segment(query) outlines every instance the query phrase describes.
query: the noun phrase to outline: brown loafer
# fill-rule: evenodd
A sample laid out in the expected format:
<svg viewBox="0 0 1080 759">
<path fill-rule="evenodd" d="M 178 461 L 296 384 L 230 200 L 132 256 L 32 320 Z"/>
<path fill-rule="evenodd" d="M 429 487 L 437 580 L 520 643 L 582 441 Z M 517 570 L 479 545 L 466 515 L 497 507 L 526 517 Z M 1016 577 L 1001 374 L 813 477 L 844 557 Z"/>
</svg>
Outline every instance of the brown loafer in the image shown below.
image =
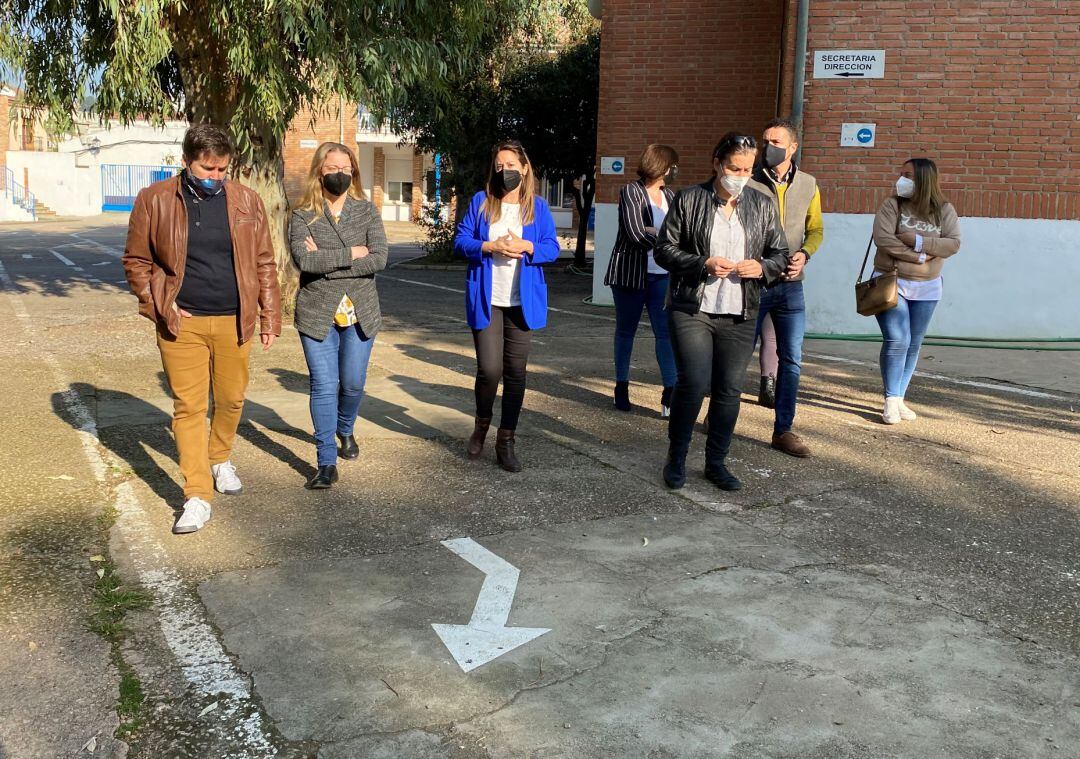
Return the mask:
<svg viewBox="0 0 1080 759">
<path fill-rule="evenodd" d="M 809 447 L 802 441 L 800 437 L 790 430 L 781 434 L 773 436 L 771 444 L 772 448 L 796 457 L 808 457 L 811 455 Z"/>
</svg>

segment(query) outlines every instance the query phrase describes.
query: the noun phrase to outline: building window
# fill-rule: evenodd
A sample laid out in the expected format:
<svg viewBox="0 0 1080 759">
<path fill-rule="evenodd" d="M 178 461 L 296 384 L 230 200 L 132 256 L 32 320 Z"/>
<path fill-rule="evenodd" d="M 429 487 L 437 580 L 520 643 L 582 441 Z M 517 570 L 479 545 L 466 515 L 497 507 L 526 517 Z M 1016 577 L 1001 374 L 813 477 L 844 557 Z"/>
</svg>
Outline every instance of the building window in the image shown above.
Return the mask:
<svg viewBox="0 0 1080 759">
<path fill-rule="evenodd" d="M 413 182 L 401 182 L 391 181 L 387 183 L 387 196 L 389 201 L 410 204 L 412 203 L 413 189 Z"/>
</svg>

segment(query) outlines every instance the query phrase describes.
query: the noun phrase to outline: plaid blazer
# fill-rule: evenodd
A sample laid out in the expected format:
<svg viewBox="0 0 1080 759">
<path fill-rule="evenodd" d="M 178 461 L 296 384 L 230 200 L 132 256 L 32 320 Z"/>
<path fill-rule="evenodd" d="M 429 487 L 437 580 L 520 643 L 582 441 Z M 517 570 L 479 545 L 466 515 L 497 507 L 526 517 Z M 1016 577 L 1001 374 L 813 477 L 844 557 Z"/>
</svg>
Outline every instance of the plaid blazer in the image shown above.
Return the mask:
<svg viewBox="0 0 1080 759">
<path fill-rule="evenodd" d="M 372 203 L 347 197 L 339 221 L 335 222 L 325 203 L 321 214 L 300 210 L 294 211 L 291 217 L 289 235 L 292 260 L 301 273 L 294 318 L 296 328 L 302 333 L 320 341 L 325 338 L 334 322 L 334 314 L 344 295 L 348 295 L 354 306 L 359 325 L 366 338 L 374 337 L 381 325 L 381 314 L 374 273 L 385 268 L 388 255 L 388 246 L 383 225 L 378 211 Z M 371 253 L 353 261 L 350 248 L 358 245 L 366 245 Z M 318 249 L 309 253 L 304 240 L 310 236 Z"/>
</svg>

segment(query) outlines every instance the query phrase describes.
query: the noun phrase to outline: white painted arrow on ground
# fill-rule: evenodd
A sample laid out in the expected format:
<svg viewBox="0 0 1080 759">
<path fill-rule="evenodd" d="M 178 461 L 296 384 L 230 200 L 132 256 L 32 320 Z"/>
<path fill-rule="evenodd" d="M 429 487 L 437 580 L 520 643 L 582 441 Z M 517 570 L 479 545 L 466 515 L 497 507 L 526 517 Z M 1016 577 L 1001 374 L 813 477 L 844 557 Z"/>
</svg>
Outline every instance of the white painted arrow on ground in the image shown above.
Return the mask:
<svg viewBox="0 0 1080 759">
<path fill-rule="evenodd" d="M 447 624 L 431 624 L 463 671 L 468 672 L 550 631 L 546 628 L 523 628 L 506 626 L 518 582 L 519 570 L 470 538 L 460 538 L 441 542 L 450 550 L 486 574 L 469 623 L 465 625 Z"/>
</svg>

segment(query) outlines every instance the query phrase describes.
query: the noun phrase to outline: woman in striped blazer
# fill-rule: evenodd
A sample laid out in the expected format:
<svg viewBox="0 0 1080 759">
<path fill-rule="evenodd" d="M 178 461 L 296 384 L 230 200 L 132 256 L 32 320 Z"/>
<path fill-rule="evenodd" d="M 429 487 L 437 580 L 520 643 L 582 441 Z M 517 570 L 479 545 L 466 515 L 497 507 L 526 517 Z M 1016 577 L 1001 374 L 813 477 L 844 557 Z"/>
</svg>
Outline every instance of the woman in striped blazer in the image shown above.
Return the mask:
<svg viewBox="0 0 1080 759">
<path fill-rule="evenodd" d="M 357 158 L 351 148 L 339 143 L 324 143 L 318 148 L 312 160 L 302 201 L 291 217 L 290 229 L 291 258 L 301 273 L 295 309 L 295 321 L 310 374 L 310 406 L 317 448 L 317 472 L 307 484 L 308 489 L 329 489 L 338 479 L 336 458 L 355 459 L 360 455 L 353 431 L 364 393 L 367 369 L 376 334 L 381 326 L 381 314 L 374 273 L 385 268 L 389 249 L 379 211 L 363 195 Z"/>
<path fill-rule="evenodd" d="M 661 416 L 668 417 L 677 374 L 665 310 L 669 273 L 654 262 L 653 255 L 658 233 L 675 193 L 668 185 L 677 175 L 678 155 L 672 147 L 652 143 L 642 151 L 637 170 L 638 180 L 625 186 L 620 193 L 618 232 L 604 282 L 612 291 L 616 313 L 614 344 L 615 378 L 614 407 L 622 411 L 631 411 L 628 391 L 631 359 L 635 337 L 643 308 L 647 308 L 655 340 L 655 353 L 662 377 Z"/>
</svg>

